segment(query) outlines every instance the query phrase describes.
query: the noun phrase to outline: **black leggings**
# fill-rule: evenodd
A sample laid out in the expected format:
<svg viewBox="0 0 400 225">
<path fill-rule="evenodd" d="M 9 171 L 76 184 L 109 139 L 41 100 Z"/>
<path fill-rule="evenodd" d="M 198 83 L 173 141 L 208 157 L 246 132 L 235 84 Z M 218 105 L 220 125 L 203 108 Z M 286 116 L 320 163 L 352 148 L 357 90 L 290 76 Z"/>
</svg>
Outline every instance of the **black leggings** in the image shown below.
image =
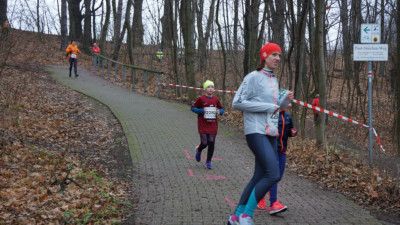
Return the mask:
<svg viewBox="0 0 400 225">
<path fill-rule="evenodd" d="M 255 133 L 246 135 L 246 140 L 249 147 L 253 153 L 255 157 L 255 168 L 254 173 L 252 178 L 247 185 L 243 192 L 238 205 L 246 205 L 253 190 L 254 190 L 255 196 L 257 203 L 260 201 L 269 189 L 271 187 L 280 180 L 280 176 L 279 165 L 277 159 L 277 141 L 276 137 L 272 137 L 261 134 Z"/>
<path fill-rule="evenodd" d="M 214 151 L 215 142 L 216 134 L 200 134 L 200 136 L 201 142 L 199 147 L 198 150 L 200 152 L 205 148 L 208 146 L 207 159 L 206 161 L 211 161 Z"/>
<path fill-rule="evenodd" d="M 74 60 L 74 58 L 70 58 L 69 60 L 70 66 L 69 70 L 71 75 L 72 66 L 74 66 L 74 72 L 76 76 L 77 72 L 77 61 L 76 57 Z"/>
</svg>

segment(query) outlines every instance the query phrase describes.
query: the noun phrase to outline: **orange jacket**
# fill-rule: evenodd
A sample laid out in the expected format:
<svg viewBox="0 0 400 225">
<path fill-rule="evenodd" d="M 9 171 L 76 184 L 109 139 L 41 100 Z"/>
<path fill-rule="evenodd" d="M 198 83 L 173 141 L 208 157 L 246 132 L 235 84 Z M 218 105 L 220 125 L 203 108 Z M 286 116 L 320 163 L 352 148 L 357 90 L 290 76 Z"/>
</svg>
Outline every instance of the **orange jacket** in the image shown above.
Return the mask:
<svg viewBox="0 0 400 225">
<path fill-rule="evenodd" d="M 71 58 L 71 54 L 75 54 L 78 55 L 76 54 L 81 53 L 80 50 L 79 50 L 77 45 L 70 44 L 66 49 L 66 52 L 69 53 L 69 58 Z"/>
</svg>

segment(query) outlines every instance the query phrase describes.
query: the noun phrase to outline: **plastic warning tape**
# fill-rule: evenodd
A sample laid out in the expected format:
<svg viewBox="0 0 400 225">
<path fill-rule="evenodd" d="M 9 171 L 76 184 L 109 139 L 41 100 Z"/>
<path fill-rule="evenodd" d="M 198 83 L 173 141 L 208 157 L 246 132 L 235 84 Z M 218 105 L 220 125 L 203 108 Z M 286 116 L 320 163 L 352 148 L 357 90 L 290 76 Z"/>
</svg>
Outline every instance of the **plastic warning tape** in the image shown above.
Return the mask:
<svg viewBox="0 0 400 225">
<path fill-rule="evenodd" d="M 183 85 L 172 84 L 166 83 L 158 83 L 158 85 L 170 86 L 179 87 L 191 89 L 202 90 L 204 90 L 204 88 L 200 88 L 187 86 Z M 220 90 L 215 90 L 215 92 L 230 93 L 236 93 L 236 91 Z"/>
<path fill-rule="evenodd" d="M 327 114 L 344 120 L 360 126 L 362 126 L 366 128 L 372 129 L 377 139 L 381 149 L 385 152 L 385 150 L 375 129 L 376 128 L 369 128 L 369 126 L 364 124 L 348 118 L 339 114 L 331 112 L 325 109 L 319 107 L 313 106 L 307 103 L 295 99 L 291 102 L 301 105 Z M 200 88 L 182 85 L 173 84 L 165 83 L 158 83 L 158 85 L 170 86 L 177 87 L 192 89 L 201 90 L 205 90 L 202 88 Z M 231 93 L 236 93 L 236 91 L 219 90 L 215 90 L 216 92 Z"/>
<path fill-rule="evenodd" d="M 385 152 L 385 150 L 375 129 L 376 128 L 371 128 L 367 125 L 364 124 L 348 118 L 339 114 L 331 112 L 325 109 L 319 107 L 313 106 L 307 103 L 294 99 L 292 102 L 296 103 L 309 108 L 312 109 L 319 111 L 344 120 L 355 124 L 361 126 L 368 128 L 373 130 L 374 134 L 376 137 L 379 143 L 381 149 Z"/>
</svg>

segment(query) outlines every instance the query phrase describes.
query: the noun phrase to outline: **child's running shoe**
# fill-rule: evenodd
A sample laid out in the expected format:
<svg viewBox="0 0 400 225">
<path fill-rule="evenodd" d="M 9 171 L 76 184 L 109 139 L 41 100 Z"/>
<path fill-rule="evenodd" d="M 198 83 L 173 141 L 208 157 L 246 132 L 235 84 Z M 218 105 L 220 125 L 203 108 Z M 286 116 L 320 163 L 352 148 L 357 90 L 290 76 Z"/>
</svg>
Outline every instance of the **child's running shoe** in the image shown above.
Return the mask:
<svg viewBox="0 0 400 225">
<path fill-rule="evenodd" d="M 278 213 L 283 212 L 287 210 L 287 206 L 283 205 L 280 204 L 278 200 L 277 201 L 273 203 L 272 207 L 269 207 L 268 210 L 270 215 L 273 215 Z"/>
<path fill-rule="evenodd" d="M 254 222 L 252 217 L 243 213 L 242 213 L 240 217 L 239 218 L 239 224 L 242 225 L 254 225 Z"/>
<path fill-rule="evenodd" d="M 227 225 L 240 225 L 239 222 L 239 217 L 238 217 L 234 215 L 228 217 L 228 221 Z M 236 219 L 235 221 L 233 220 Z"/>
<path fill-rule="evenodd" d="M 200 162 L 201 160 L 201 152 L 198 151 L 199 146 L 200 148 L 200 143 L 197 147 L 196 145 L 195 152 L 195 158 L 197 162 Z"/>
<path fill-rule="evenodd" d="M 257 205 L 257 208 L 264 210 L 266 210 L 267 209 L 265 201 L 265 197 L 263 197 Z"/>
<path fill-rule="evenodd" d="M 205 164 L 208 169 L 212 169 L 211 161 L 207 161 L 206 164 Z"/>
</svg>

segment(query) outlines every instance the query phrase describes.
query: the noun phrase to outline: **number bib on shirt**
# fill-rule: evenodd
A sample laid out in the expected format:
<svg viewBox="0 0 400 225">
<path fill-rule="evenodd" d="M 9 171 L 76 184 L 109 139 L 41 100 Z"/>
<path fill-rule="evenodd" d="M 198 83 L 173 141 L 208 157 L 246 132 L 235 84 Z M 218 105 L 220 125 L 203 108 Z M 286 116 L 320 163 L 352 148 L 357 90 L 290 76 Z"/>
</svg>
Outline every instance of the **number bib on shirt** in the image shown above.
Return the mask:
<svg viewBox="0 0 400 225">
<path fill-rule="evenodd" d="M 279 116 L 279 112 L 277 112 L 273 114 L 268 114 L 268 119 L 267 123 L 270 127 L 271 125 L 274 126 L 276 129 L 278 126 Z"/>
<path fill-rule="evenodd" d="M 71 58 L 75 58 L 74 59 L 78 56 L 75 54 L 71 54 Z"/>
<path fill-rule="evenodd" d="M 204 118 L 207 119 L 216 119 L 216 107 L 205 107 L 204 110 Z"/>
</svg>

